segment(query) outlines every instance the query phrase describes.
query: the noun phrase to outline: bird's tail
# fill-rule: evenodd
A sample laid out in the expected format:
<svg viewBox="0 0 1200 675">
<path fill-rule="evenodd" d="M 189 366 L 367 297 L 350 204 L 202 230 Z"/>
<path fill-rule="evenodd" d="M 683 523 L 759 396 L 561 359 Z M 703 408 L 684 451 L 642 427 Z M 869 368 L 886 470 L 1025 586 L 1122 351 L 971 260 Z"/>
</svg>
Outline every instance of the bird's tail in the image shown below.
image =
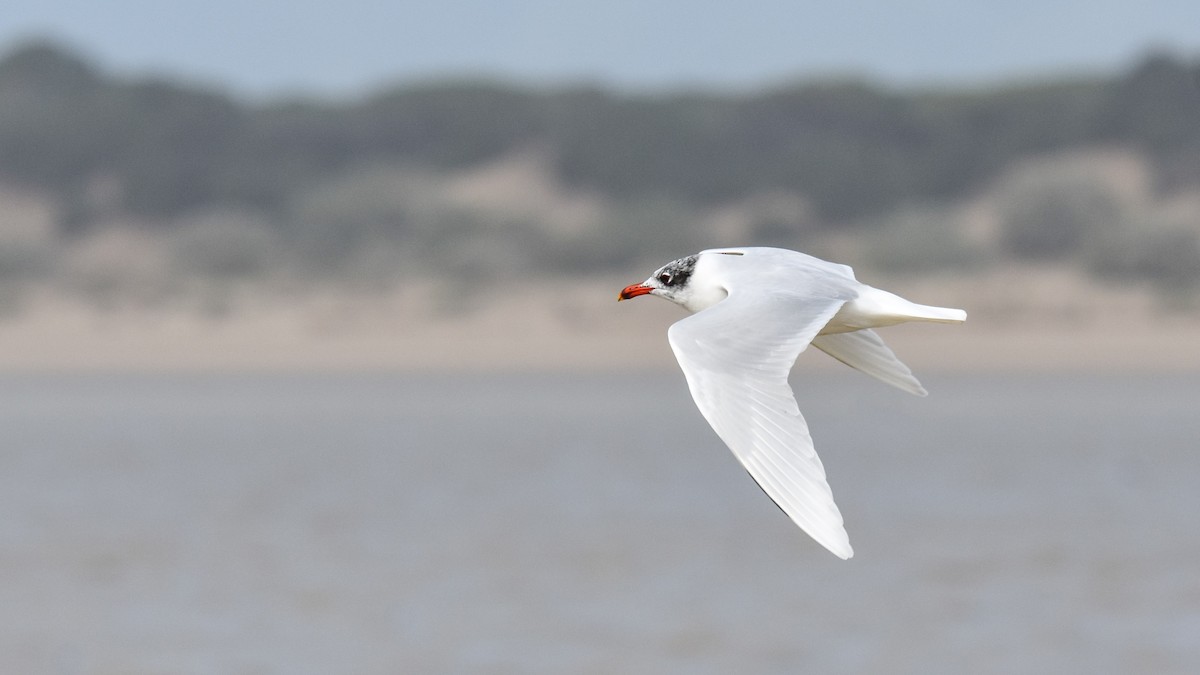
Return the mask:
<svg viewBox="0 0 1200 675">
<path fill-rule="evenodd" d="M 963 323 L 967 317 L 965 310 L 917 304 L 887 291 L 871 287 L 864 287 L 857 298 L 845 304 L 831 322 L 830 327 L 836 329 L 822 332 L 840 332 L 845 329 L 853 330 L 885 326 L 912 321 L 923 321 L 943 323 Z"/>
<path fill-rule="evenodd" d="M 966 321 L 967 313 L 961 309 L 940 307 L 910 303 L 906 310 L 909 320 L 915 320 L 942 323 L 962 323 Z"/>
</svg>

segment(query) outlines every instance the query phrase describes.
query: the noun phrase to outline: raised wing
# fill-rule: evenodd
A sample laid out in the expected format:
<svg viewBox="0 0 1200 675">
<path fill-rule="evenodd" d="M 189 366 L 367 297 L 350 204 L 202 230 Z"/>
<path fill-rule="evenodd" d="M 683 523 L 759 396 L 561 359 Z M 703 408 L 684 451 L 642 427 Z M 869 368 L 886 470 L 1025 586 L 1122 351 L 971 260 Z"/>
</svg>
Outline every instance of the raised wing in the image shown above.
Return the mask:
<svg viewBox="0 0 1200 675">
<path fill-rule="evenodd" d="M 832 291 L 822 298 L 773 293 L 732 294 L 715 306 L 675 323 L 667 334 L 699 410 L 763 490 L 803 530 L 843 560 L 854 555 L 820 460 L 786 378 L 795 360 L 849 297 Z"/>
<path fill-rule="evenodd" d="M 861 371 L 895 387 L 919 396 L 926 396 L 927 392 L 905 364 L 899 360 L 891 350 L 873 330 L 865 329 L 851 332 L 817 336 L 812 341 L 812 345 L 845 364 Z"/>
</svg>

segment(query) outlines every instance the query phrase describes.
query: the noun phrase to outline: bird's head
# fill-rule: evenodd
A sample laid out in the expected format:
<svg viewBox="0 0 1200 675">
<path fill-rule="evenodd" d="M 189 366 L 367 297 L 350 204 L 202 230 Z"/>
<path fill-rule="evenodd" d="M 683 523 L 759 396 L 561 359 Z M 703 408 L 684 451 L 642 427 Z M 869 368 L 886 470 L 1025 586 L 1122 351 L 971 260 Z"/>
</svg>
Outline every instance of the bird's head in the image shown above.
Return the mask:
<svg viewBox="0 0 1200 675">
<path fill-rule="evenodd" d="M 618 297 L 618 301 L 631 299 L 638 296 L 650 294 L 665 298 L 677 304 L 684 305 L 689 292 L 690 280 L 695 270 L 698 255 L 691 255 L 671 262 L 658 269 L 647 279 L 641 283 L 629 285 L 621 291 Z"/>
<path fill-rule="evenodd" d="M 694 313 L 714 304 L 726 296 L 726 291 L 712 283 L 704 271 L 703 255 L 697 254 L 675 260 L 661 267 L 643 282 L 628 286 L 621 291 L 617 301 L 630 299 L 643 295 L 656 295 L 677 304 Z"/>
</svg>

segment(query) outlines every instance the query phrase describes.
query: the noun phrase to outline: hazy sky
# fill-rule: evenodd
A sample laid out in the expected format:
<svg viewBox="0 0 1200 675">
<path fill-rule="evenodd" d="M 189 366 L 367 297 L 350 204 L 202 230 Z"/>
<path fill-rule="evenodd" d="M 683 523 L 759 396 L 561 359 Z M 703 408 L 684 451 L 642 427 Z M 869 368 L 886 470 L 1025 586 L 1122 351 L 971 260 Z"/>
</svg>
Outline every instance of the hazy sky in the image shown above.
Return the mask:
<svg viewBox="0 0 1200 675">
<path fill-rule="evenodd" d="M 335 95 L 360 93 L 382 84 L 446 74 L 483 73 L 540 83 L 586 78 L 625 87 L 698 85 L 744 88 L 814 74 L 855 72 L 900 84 L 1008 79 L 1043 74 L 1104 71 L 1123 67 L 1151 48 L 1166 48 L 1188 57 L 1200 56 L 1200 0 L 993 0 L 837 1 L 765 0 L 718 1 L 688 0 L 479 0 L 405 1 L 337 0 L 6 0 L 0 23 L 0 50 L 7 51 L 21 39 L 38 36 L 60 39 L 117 73 L 177 75 L 229 87 L 248 95 L 267 95 L 300 91 Z"/>
</svg>

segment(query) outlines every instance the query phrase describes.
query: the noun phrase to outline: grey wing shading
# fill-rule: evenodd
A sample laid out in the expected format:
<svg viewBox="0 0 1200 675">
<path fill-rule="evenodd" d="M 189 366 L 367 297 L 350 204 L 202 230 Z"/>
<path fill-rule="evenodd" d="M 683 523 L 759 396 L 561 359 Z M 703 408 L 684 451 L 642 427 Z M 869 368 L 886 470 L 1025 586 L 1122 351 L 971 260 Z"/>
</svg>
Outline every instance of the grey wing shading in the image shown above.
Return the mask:
<svg viewBox="0 0 1200 675">
<path fill-rule="evenodd" d="M 846 300 L 833 298 L 780 297 L 751 299 L 732 295 L 715 306 L 675 323 L 667 334 L 700 412 L 764 491 L 804 531 L 843 560 L 853 555 L 846 531 L 804 419 L 786 377 L 798 356 Z"/>
<path fill-rule="evenodd" d="M 927 392 L 905 364 L 899 360 L 891 350 L 875 332 L 868 329 L 851 332 L 817 336 L 812 340 L 812 344 L 832 357 L 881 381 L 919 396 L 926 396 Z"/>
</svg>

